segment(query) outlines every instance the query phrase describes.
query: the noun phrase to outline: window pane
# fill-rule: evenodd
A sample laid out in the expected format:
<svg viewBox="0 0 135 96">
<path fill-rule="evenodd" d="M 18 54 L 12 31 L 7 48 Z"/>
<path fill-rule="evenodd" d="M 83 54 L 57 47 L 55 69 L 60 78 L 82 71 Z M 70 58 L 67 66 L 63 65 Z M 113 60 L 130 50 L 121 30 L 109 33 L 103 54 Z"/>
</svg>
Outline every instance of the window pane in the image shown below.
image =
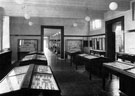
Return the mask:
<svg viewBox="0 0 135 96">
<path fill-rule="evenodd" d="M 2 49 L 5 49 L 10 48 L 10 40 L 9 42 L 10 37 L 9 34 L 10 36 L 9 31 L 9 16 L 4 16 L 3 21 L 3 38 L 2 43 L 3 41 L 2 45 Z"/>
</svg>

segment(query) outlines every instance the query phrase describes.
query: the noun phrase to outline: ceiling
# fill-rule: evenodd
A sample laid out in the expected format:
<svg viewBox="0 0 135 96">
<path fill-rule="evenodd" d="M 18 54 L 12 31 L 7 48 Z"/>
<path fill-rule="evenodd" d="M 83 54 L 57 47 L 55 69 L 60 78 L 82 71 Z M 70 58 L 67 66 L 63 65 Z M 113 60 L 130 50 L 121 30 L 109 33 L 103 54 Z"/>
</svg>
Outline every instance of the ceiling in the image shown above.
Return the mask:
<svg viewBox="0 0 135 96">
<path fill-rule="evenodd" d="M 20 0 L 25 2 L 22 4 L 18 4 L 14 1 L 20 1 L 18 0 L 0 0 L 0 7 L 3 7 L 5 11 L 6 16 L 7 15 L 14 16 L 20 16 L 24 14 L 24 10 L 25 12 L 28 11 L 32 14 L 30 15 L 37 16 L 46 16 L 45 12 L 46 13 L 52 12 L 53 14 L 61 12 L 65 12 L 68 11 L 68 13 L 71 13 L 71 11 L 84 11 L 86 12 L 88 10 L 101 11 L 105 12 L 105 11 L 109 10 L 109 6 L 108 8 L 110 2 L 115 1 L 119 4 L 118 10 L 125 10 L 129 9 L 130 3 L 131 0 Z M 56 11 L 51 11 L 54 10 Z"/>
<path fill-rule="evenodd" d="M 88 15 L 91 17 L 90 15 L 92 14 L 92 15 L 98 12 L 98 14 L 103 13 L 109 10 L 109 6 L 110 2 L 114 1 L 118 3 L 118 10 L 122 11 L 129 10 L 130 6 L 130 1 L 132 0 L 22 0 L 23 2 L 23 4 L 18 4 L 15 2 L 16 0 L 0 0 L 0 7 L 2 7 L 4 14 L 9 16 L 18 17 L 23 16 L 24 18 L 24 14 L 28 14 L 32 17 L 45 17 L 66 18 L 83 18 L 83 20 L 85 16 Z M 46 32 L 47 37 L 49 35 L 51 34 L 48 34 L 48 29 Z M 56 32 L 52 32 L 53 35 Z M 20 0 L 17 0 L 18 1 Z"/>
</svg>

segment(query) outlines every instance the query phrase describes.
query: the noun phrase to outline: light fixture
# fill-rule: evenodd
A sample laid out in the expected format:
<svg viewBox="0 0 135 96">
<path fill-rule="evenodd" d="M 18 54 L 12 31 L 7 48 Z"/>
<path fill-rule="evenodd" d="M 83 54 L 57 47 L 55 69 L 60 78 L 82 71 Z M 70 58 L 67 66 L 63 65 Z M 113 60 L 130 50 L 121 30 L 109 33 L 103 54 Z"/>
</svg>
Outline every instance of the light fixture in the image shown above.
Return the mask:
<svg viewBox="0 0 135 96">
<path fill-rule="evenodd" d="M 28 25 L 29 23 L 29 26 L 31 26 L 33 25 L 33 22 L 29 21 Z"/>
<path fill-rule="evenodd" d="M 73 27 L 77 27 L 78 26 L 77 23 L 73 23 Z"/>
<path fill-rule="evenodd" d="M 116 10 L 118 8 L 118 4 L 115 2 L 111 2 L 109 5 L 110 10 Z"/>
<path fill-rule="evenodd" d="M 26 13 L 24 15 L 25 19 L 30 19 L 30 15 Z"/>
<path fill-rule="evenodd" d="M 24 0 L 13 0 L 18 4 L 23 4 L 24 2 Z"/>
<path fill-rule="evenodd" d="M 90 21 L 90 17 L 88 16 L 86 16 L 85 19 L 87 22 Z"/>
</svg>

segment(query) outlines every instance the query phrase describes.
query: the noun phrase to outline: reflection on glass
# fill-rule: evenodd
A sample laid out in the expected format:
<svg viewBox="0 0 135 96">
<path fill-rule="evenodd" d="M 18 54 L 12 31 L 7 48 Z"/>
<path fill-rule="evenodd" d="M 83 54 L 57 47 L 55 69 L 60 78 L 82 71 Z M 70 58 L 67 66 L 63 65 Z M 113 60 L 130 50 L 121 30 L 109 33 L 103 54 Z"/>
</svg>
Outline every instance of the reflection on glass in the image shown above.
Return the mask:
<svg viewBox="0 0 135 96">
<path fill-rule="evenodd" d="M 22 82 L 25 76 L 25 74 L 22 74 L 20 75 L 9 77 L 4 78 L 0 83 L 0 94 L 6 93 L 7 92 L 16 91 L 14 90 L 19 90 L 21 87 Z"/>
<path fill-rule="evenodd" d="M 37 55 L 37 59 L 42 60 L 47 60 L 45 56 L 46 55 Z"/>
<path fill-rule="evenodd" d="M 45 74 L 34 74 L 32 81 L 32 83 L 31 88 L 36 89 L 40 89 L 53 90 L 58 90 L 58 87 L 54 79 L 53 75 Z"/>
<path fill-rule="evenodd" d="M 35 58 L 36 55 L 29 55 L 25 56 L 22 60 L 23 61 L 31 60 Z"/>
<path fill-rule="evenodd" d="M 135 68 L 128 70 L 127 71 L 135 74 Z"/>
<path fill-rule="evenodd" d="M 8 75 L 9 76 L 11 76 L 19 74 L 26 73 L 28 71 L 29 65 L 25 65 L 27 66 L 16 67 L 13 69 L 12 69 Z"/>
</svg>

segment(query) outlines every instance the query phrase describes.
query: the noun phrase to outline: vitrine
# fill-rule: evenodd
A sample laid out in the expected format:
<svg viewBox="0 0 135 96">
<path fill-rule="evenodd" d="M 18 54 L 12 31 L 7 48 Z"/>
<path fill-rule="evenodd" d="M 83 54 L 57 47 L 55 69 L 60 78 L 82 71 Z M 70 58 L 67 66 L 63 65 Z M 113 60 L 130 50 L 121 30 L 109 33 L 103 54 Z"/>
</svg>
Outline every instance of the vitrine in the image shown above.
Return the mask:
<svg viewBox="0 0 135 96">
<path fill-rule="evenodd" d="M 61 92 L 57 82 L 50 67 L 48 66 L 43 65 L 39 65 L 29 64 L 31 65 L 27 65 L 13 68 L 0 82 L 0 96 L 40 96 L 38 95 L 42 94 L 42 96 L 58 96 L 62 95 L 59 93 Z"/>
<path fill-rule="evenodd" d="M 39 54 L 33 54 L 31 55 L 27 55 L 23 58 L 20 60 L 20 66 L 25 65 L 31 64 L 32 63 L 40 65 L 47 65 L 47 59 L 45 55 Z"/>
</svg>

